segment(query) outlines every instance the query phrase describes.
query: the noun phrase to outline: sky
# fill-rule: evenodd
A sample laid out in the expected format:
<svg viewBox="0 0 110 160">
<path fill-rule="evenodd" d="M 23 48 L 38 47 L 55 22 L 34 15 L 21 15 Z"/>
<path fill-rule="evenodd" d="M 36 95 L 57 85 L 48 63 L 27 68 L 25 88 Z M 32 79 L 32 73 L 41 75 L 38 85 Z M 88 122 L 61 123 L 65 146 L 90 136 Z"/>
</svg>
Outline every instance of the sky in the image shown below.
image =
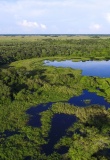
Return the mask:
<svg viewBox="0 0 110 160">
<path fill-rule="evenodd" d="M 110 0 L 0 0 L 0 34 L 110 34 Z"/>
</svg>

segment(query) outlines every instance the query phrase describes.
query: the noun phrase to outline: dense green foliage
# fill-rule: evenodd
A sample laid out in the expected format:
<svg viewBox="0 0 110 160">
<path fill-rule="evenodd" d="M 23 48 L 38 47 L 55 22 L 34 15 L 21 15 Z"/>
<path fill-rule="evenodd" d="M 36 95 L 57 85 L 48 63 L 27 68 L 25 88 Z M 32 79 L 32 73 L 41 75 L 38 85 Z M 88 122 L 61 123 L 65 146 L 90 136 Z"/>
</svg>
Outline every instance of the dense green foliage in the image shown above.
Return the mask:
<svg viewBox="0 0 110 160">
<path fill-rule="evenodd" d="M 17 39 L 18 38 L 9 37 L 11 38 L 6 41 L 4 39 L 0 38 L 0 64 L 6 64 L 17 60 L 28 59 L 34 57 L 45 57 L 60 56 L 72 57 L 88 57 L 92 59 L 102 57 L 105 59 L 109 59 L 110 57 L 110 39 L 102 39 L 98 38 L 86 39 L 65 39 L 55 38 L 49 37 L 40 39 L 36 39 L 36 37 L 33 37 L 33 39 L 29 40 L 26 39 L 26 37 L 20 37 Z"/>
<path fill-rule="evenodd" d="M 44 59 L 57 60 L 68 58 L 74 59 L 83 56 L 83 58 L 93 58 L 100 57 L 101 59 L 109 57 L 110 49 L 109 39 L 91 38 L 93 39 L 64 39 L 52 38 L 36 39 L 30 40 L 23 37 L 16 38 L 10 37 L 8 40 L 0 39 L 0 66 L 1 64 L 0 73 L 0 160 L 10 160 L 14 159 L 19 160 L 59 160 L 63 159 L 68 160 L 109 160 L 110 154 L 110 108 L 108 111 L 103 107 L 95 105 L 79 108 L 66 103 L 70 97 L 80 95 L 85 88 L 91 92 L 95 92 L 99 95 L 104 97 L 110 103 L 110 78 L 89 77 L 81 75 L 81 71 L 68 68 L 60 68 L 50 67 L 43 65 Z M 65 136 L 61 137 L 59 141 L 54 146 L 53 153 L 46 155 L 42 148 L 49 143 L 49 133 L 51 132 L 53 116 L 57 114 L 75 115 L 77 118 L 77 122 L 67 129 Z M 36 106 L 40 103 L 54 102 L 50 108 L 39 113 L 41 126 L 37 127 L 33 127 L 29 124 L 29 120 L 34 116 L 27 114 L 27 110 L 32 106 Z M 66 146 L 68 150 L 63 154 L 59 154 L 59 149 Z M 87 99 L 84 103 L 88 103 Z M 14 63 L 7 64 L 11 62 Z M 31 58 L 36 57 L 38 58 Z"/>
</svg>

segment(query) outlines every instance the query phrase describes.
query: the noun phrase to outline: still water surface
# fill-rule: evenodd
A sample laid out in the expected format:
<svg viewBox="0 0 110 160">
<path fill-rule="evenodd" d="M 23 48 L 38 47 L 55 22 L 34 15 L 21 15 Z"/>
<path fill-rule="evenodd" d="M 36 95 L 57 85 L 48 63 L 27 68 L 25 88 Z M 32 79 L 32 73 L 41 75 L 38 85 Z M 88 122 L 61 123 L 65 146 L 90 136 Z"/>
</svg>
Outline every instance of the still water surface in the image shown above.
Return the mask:
<svg viewBox="0 0 110 160">
<path fill-rule="evenodd" d="M 49 134 L 49 140 L 48 144 L 43 146 L 43 152 L 47 154 L 48 155 L 52 153 L 54 150 L 55 152 L 54 147 L 54 146 L 60 139 L 60 138 L 66 135 L 66 132 L 69 127 L 77 121 L 77 118 L 73 115 L 59 114 L 55 114 L 53 118 L 52 119 L 52 126 L 51 130 Z M 58 151 L 58 152 L 62 154 L 66 152 L 67 150 L 66 146 L 65 148 L 62 149 Z"/>
<path fill-rule="evenodd" d="M 59 114 L 55 114 L 53 118 L 51 123 L 52 127 L 50 131 L 48 139 L 49 139 L 49 141 L 47 145 L 45 145 L 42 147 L 43 153 L 50 154 L 54 151 L 54 146 L 57 142 L 62 136 L 66 135 L 66 130 L 73 124 L 77 121 L 77 118 L 73 115 Z M 96 104 L 105 106 L 106 109 L 110 108 L 110 104 L 101 96 L 99 96 L 95 93 L 90 92 L 86 90 L 85 89 L 81 95 L 70 98 L 68 101 L 69 104 L 72 104 L 76 106 L 83 107 L 87 107 L 89 105 Z M 30 116 L 30 119 L 28 123 L 28 125 L 32 126 L 33 127 L 41 127 L 41 123 L 40 120 L 41 116 L 39 114 L 44 111 L 45 111 L 51 107 L 53 103 L 51 102 L 46 104 L 41 104 L 35 107 L 31 107 L 31 108 L 27 110 L 27 114 L 31 115 Z M 68 148 L 64 148 L 57 152 L 61 153 L 65 153 Z M 89 101 L 86 101 L 87 100 Z"/>
<path fill-rule="evenodd" d="M 107 102 L 104 98 L 105 97 L 99 96 L 94 92 L 90 92 L 86 90 L 83 90 L 83 93 L 81 95 L 72 97 L 68 100 L 68 103 L 72 104 L 76 106 L 83 107 L 87 107 L 88 105 L 92 105 L 97 104 L 98 105 L 105 106 L 106 109 L 110 108 L 110 103 Z"/>
<path fill-rule="evenodd" d="M 68 103 L 75 106 L 83 107 L 87 107 L 89 105 L 93 105 L 97 104 L 98 105 L 105 106 L 106 109 L 110 108 L 110 103 L 107 102 L 104 98 L 105 97 L 100 96 L 99 97 L 96 93 L 87 91 L 88 90 L 83 90 L 83 93 L 81 95 L 72 97 L 69 99 L 67 103 Z M 51 102 L 50 102 L 46 104 L 39 104 L 38 106 L 34 107 L 32 107 L 25 112 L 30 115 L 30 121 L 29 119 L 28 125 L 32 126 L 33 127 L 41 127 L 41 123 L 40 120 L 41 116 L 39 114 L 44 111 L 48 110 L 50 107 L 51 109 L 51 107 L 53 103 Z M 55 118 L 54 116 L 54 121 L 57 125 L 58 120 L 57 122 L 57 117 Z M 63 127 L 62 125 L 61 127 Z"/>
<path fill-rule="evenodd" d="M 105 77 L 107 77 L 105 78 L 110 77 L 110 61 L 89 61 L 81 62 L 83 61 L 75 62 L 71 61 L 73 60 L 58 61 L 60 62 L 56 61 L 51 61 L 45 60 L 44 63 L 45 65 L 59 67 L 66 67 L 64 68 L 69 67 L 74 69 L 78 69 L 82 70 L 82 75 L 91 76 Z"/>
</svg>

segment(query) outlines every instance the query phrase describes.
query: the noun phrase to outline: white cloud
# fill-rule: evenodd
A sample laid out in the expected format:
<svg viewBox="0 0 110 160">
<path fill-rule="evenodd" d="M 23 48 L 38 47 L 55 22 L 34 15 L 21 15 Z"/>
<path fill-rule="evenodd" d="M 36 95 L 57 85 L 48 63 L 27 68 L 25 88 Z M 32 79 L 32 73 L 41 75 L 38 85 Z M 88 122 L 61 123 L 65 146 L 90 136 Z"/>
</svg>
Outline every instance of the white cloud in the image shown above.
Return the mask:
<svg viewBox="0 0 110 160">
<path fill-rule="evenodd" d="M 46 25 L 42 24 L 40 24 L 40 26 L 42 29 L 46 29 Z"/>
<path fill-rule="evenodd" d="M 99 30 L 101 27 L 101 25 L 97 24 L 92 24 L 89 28 L 93 30 Z"/>
<path fill-rule="evenodd" d="M 39 26 L 37 22 L 32 22 L 25 20 L 24 20 L 18 24 L 22 25 L 20 26 L 29 27 L 33 27 L 38 28 Z"/>
<path fill-rule="evenodd" d="M 0 33 L 4 33 L 7 31 L 10 33 L 15 31 L 17 33 L 24 32 L 31 33 L 65 33 L 69 32 L 80 33 L 100 33 L 104 32 L 109 33 L 110 29 L 109 30 L 110 24 L 109 26 L 110 20 L 110 0 L 106 0 L 106 4 L 104 0 L 50 0 L 0 0 L 0 25 L 1 29 Z M 9 27 L 7 29 L 7 26 L 13 27 L 9 31 Z"/>
<path fill-rule="evenodd" d="M 23 21 L 18 23 L 18 25 L 22 26 L 23 27 L 29 28 L 33 28 L 46 29 L 46 25 L 44 24 L 39 24 L 36 22 L 24 20 Z"/>
<path fill-rule="evenodd" d="M 106 17 L 106 19 L 110 24 L 110 13 L 107 13 L 105 19 Z"/>
</svg>

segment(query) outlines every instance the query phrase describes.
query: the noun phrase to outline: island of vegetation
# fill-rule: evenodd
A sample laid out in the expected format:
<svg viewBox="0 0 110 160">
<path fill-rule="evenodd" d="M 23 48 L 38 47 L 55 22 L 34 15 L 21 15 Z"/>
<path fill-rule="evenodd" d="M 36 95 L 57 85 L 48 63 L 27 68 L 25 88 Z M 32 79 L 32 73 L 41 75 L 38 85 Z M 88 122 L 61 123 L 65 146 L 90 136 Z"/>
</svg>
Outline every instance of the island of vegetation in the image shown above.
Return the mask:
<svg viewBox="0 0 110 160">
<path fill-rule="evenodd" d="M 91 99 L 84 100 L 86 107 L 75 106 L 74 104 L 69 104 L 68 100 L 72 97 L 78 96 L 82 94 L 84 90 L 95 93 L 99 96 L 102 96 L 110 104 L 110 78 L 103 78 L 95 76 L 82 76 L 82 71 L 70 68 L 55 67 L 44 65 L 44 60 L 56 61 L 65 60 L 81 61 L 92 60 L 110 60 L 110 37 L 106 36 L 83 36 L 85 37 L 77 36 L 51 36 L 47 35 L 45 36 L 0 36 L 0 160 L 55 160 L 110 160 L 110 109 L 103 105 L 101 106 L 97 104 L 90 105 Z M 65 120 L 62 129 L 63 131 L 60 135 L 57 128 L 60 123 L 61 119 Z"/>
</svg>

